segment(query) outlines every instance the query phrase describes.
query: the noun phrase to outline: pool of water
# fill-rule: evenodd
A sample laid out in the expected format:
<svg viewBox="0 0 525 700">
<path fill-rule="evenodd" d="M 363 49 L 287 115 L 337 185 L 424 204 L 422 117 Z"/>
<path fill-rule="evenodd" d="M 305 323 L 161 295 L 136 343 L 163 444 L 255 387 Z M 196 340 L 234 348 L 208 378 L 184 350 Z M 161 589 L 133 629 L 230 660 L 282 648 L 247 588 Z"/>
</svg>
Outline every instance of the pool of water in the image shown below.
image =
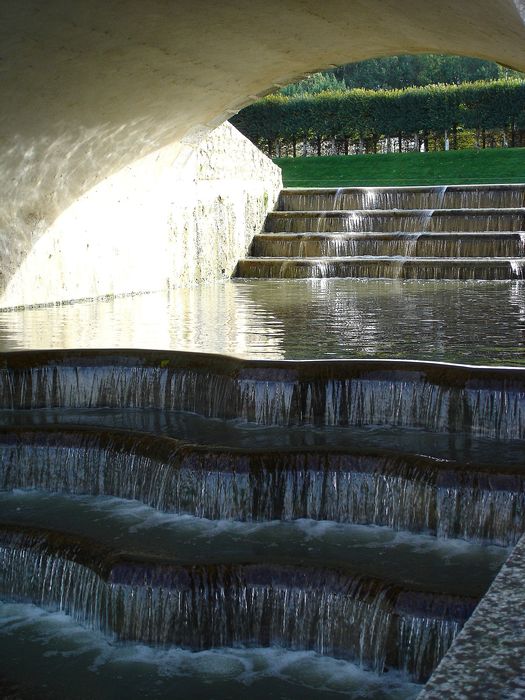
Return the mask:
<svg viewBox="0 0 525 700">
<path fill-rule="evenodd" d="M 231 354 L 254 358 L 287 359 L 349 358 L 356 357 L 401 358 L 501 365 L 525 366 L 525 283 L 517 281 L 509 282 L 320 279 L 316 280 L 232 280 L 225 283 L 144 295 L 4 312 L 0 312 L 0 350 L 30 348 L 105 348 L 116 347 L 191 350 Z"/>
</svg>

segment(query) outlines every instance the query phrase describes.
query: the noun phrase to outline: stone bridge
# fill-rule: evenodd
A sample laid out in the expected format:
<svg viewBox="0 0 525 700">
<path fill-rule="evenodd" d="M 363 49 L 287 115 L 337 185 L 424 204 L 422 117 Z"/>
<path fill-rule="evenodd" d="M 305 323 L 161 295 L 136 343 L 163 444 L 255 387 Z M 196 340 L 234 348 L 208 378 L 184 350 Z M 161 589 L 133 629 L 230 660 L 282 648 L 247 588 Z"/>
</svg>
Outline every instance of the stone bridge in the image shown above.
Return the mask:
<svg viewBox="0 0 525 700">
<path fill-rule="evenodd" d="M 218 128 L 228 117 L 259 97 L 306 74 L 346 62 L 402 53 L 431 52 L 461 54 L 494 60 L 525 71 L 525 5 L 522 0 L 334 0 L 221 0 L 79 0 L 73 3 L 66 0 L 3 0 L 0 9 L 2 106 L 0 120 L 0 308 L 153 290 L 228 276 L 274 201 L 281 184 L 279 171 L 231 127 Z"/>
</svg>

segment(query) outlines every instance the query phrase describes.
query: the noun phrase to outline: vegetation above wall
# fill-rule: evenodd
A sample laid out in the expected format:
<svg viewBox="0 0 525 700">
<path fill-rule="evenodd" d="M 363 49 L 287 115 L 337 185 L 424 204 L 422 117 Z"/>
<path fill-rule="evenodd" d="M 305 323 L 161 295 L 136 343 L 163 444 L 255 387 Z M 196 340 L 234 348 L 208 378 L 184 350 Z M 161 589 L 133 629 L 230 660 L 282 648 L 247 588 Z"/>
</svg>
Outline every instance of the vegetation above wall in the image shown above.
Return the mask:
<svg viewBox="0 0 525 700">
<path fill-rule="evenodd" d="M 283 158 L 274 160 L 282 168 L 284 185 L 288 187 L 390 186 L 501 183 L 525 182 L 525 148 L 508 149 L 468 150 L 430 153 L 413 153 L 374 155 L 361 155 L 349 158 L 344 156 L 313 158 Z"/>
<path fill-rule="evenodd" d="M 358 153 L 399 150 L 435 150 L 467 148 L 475 146 L 482 148 L 493 146 L 525 146 L 525 81 L 513 78 L 487 82 L 464 83 L 459 85 L 433 85 L 402 90 L 327 90 L 314 95 L 302 94 L 291 96 L 279 94 L 270 95 L 244 109 L 231 120 L 236 127 L 269 155 L 305 155 L 326 153 L 327 141 L 331 153 Z"/>
<path fill-rule="evenodd" d="M 301 81 L 282 88 L 279 93 L 291 96 L 302 94 L 315 94 L 328 89 L 348 89 L 361 88 L 377 90 L 382 89 L 401 89 L 432 84 L 454 84 L 510 78 L 524 78 L 524 75 L 493 62 L 470 57 L 428 54 L 419 54 L 384 57 L 346 64 L 324 72 L 316 73 Z"/>
</svg>

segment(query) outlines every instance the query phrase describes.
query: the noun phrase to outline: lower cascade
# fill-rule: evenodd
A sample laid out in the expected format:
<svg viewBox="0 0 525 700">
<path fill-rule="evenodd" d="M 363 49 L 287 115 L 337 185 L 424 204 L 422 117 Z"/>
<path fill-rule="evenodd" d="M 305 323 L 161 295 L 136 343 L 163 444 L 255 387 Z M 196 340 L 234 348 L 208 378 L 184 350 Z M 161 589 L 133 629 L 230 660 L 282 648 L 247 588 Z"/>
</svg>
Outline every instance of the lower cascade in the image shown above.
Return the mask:
<svg viewBox="0 0 525 700">
<path fill-rule="evenodd" d="M 346 660 L 379 677 L 397 673 L 408 683 L 425 683 L 460 632 L 504 559 L 525 530 L 525 482 L 523 474 L 525 370 L 413 361 L 363 360 L 309 362 L 257 361 L 214 355 L 160 351 L 60 351 L 4 352 L 0 357 L 0 405 L 4 420 L 0 432 L 0 606 L 37 606 L 48 614 L 62 614 L 118 645 L 139 645 L 197 653 L 222 649 L 278 649 Z"/>
<path fill-rule="evenodd" d="M 400 590 L 391 585 L 342 572 L 267 565 L 181 565 L 124 559 L 122 555 L 104 551 L 94 543 L 42 531 L 4 528 L 0 529 L 1 595 L 60 609 L 120 639 L 159 644 L 174 644 L 195 650 L 240 644 L 259 646 L 278 645 L 297 650 L 310 649 L 333 656 L 354 659 L 364 666 L 380 672 L 388 665 L 402 667 L 418 680 L 426 679 L 473 609 L 476 601 L 472 599 Z"/>
</svg>

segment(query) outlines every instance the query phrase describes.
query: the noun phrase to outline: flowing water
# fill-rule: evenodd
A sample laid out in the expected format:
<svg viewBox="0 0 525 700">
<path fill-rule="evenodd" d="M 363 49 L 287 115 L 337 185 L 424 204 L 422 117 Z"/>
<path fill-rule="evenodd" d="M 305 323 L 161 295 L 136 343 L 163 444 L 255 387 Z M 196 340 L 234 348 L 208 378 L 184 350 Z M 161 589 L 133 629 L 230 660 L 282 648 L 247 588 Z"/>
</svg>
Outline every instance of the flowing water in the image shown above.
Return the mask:
<svg viewBox="0 0 525 700">
<path fill-rule="evenodd" d="M 165 700 L 178 696 L 198 700 L 227 700 L 249 696 L 255 700 L 266 700 L 270 697 L 309 700 L 336 700 L 343 698 L 354 700 L 413 700 L 422 686 L 407 682 L 402 674 L 391 673 L 379 676 L 363 670 L 349 662 L 319 655 L 314 652 L 294 652 L 276 648 L 219 649 L 195 653 L 174 648 L 156 649 L 143 644 L 116 645 L 100 633 L 90 631 L 63 613 L 48 612 L 29 604 L 0 603 L 0 654 L 6 668 L 20 670 L 11 676 L 19 695 L 30 700 L 57 700 L 69 697 L 74 686 L 74 697 L 80 700 L 113 700 L 120 697 L 136 700 L 143 698 Z M 27 668 L 31 668 L 31 680 L 27 676 Z"/>
<path fill-rule="evenodd" d="M 482 364 L 525 365 L 525 284 L 518 282 L 430 281 L 321 279 L 317 280 L 234 280 L 220 284 L 146 295 L 0 313 L 0 348 L 4 350 L 30 348 L 151 348 L 226 353 L 252 358 L 289 359 L 387 357 Z"/>
<path fill-rule="evenodd" d="M 235 275 L 242 278 L 358 278 L 502 280 L 524 278 L 525 262 L 523 245 L 525 224 L 525 186 L 460 187 L 454 186 L 399 188 L 340 188 L 336 190 L 286 190 L 281 194 L 278 210 L 269 214 L 266 220 L 264 233 L 255 237 L 249 252 L 250 257 L 240 260 Z"/>
<path fill-rule="evenodd" d="M 397 700 L 413 698 L 455 639 L 525 527 L 525 233 L 525 186 L 445 187 L 426 188 L 358 188 L 282 192 L 279 211 L 269 215 L 265 233 L 254 238 L 250 258 L 239 262 L 238 275 L 279 279 L 238 280 L 201 288 L 0 313 L 0 695 L 19 698 L 74 698 L 242 698 Z"/>
<path fill-rule="evenodd" d="M 301 211 L 281 212 L 274 212 L 268 215 L 265 230 L 270 233 L 333 232 L 416 232 L 421 229 L 432 232 L 499 232 L 524 231 L 525 208 L 500 209 L 456 209 L 442 210 L 438 209 L 396 210 L 379 210 L 342 212 L 305 212 Z"/>
<path fill-rule="evenodd" d="M 497 208 L 513 208 L 525 206 L 525 189 L 524 185 L 508 186 L 489 185 L 485 186 L 454 186 L 383 188 L 341 188 L 337 190 L 325 189 L 287 189 L 282 192 L 279 201 L 279 209 L 285 211 L 291 210 L 314 211 L 346 210 L 399 209 L 443 209 Z"/>
</svg>

